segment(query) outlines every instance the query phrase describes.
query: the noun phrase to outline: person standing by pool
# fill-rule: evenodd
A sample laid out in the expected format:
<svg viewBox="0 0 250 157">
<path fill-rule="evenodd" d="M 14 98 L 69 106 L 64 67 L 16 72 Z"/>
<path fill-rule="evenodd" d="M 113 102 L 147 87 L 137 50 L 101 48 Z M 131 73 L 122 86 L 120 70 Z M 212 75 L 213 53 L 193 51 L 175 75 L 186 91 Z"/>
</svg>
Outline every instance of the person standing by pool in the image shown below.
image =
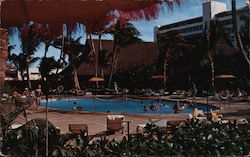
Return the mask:
<svg viewBox="0 0 250 157">
<path fill-rule="evenodd" d="M 114 88 L 117 95 L 119 91 L 118 89 L 118 86 L 116 82 L 114 82 Z"/>
<path fill-rule="evenodd" d="M 41 100 L 41 95 L 43 94 L 41 89 L 41 85 L 38 85 L 38 87 L 35 91 L 36 97 L 36 104 L 37 110 L 39 108 Z"/>
<path fill-rule="evenodd" d="M 193 100 L 195 100 L 197 92 L 198 92 L 198 90 L 195 83 L 196 82 L 192 82 L 192 89 L 191 89 Z"/>
<path fill-rule="evenodd" d="M 73 104 L 73 110 L 76 111 L 77 110 L 76 103 L 75 101 Z"/>
</svg>

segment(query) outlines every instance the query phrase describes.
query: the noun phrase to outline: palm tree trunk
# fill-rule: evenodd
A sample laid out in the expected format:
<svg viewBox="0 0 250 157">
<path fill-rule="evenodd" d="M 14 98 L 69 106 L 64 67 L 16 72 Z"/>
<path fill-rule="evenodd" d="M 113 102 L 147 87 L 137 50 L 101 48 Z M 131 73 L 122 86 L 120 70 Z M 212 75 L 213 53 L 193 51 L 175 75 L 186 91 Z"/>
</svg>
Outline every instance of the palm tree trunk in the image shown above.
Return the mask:
<svg viewBox="0 0 250 157">
<path fill-rule="evenodd" d="M 215 71 L 214 58 L 213 59 L 212 55 L 209 57 L 211 69 L 211 86 L 214 87 L 215 83 L 215 77 L 214 79 L 215 75 Z M 212 50 L 214 52 L 209 52 L 211 53 L 215 52 Z"/>
<path fill-rule="evenodd" d="M 114 40 L 113 47 L 113 51 L 112 62 L 111 66 L 110 75 L 109 79 L 108 88 L 111 88 L 111 84 L 114 70 L 116 58 L 117 52 L 117 47 L 115 42 Z"/>
<path fill-rule="evenodd" d="M 78 78 L 75 66 L 73 66 L 73 75 L 74 85 L 76 90 L 81 90 Z"/>
<path fill-rule="evenodd" d="M 23 71 L 20 71 L 20 76 L 21 74 L 22 81 L 24 81 L 24 76 Z"/>
<path fill-rule="evenodd" d="M 236 1 L 234 0 L 230 1 L 232 2 L 232 17 L 233 31 L 235 35 L 237 46 L 239 48 L 243 55 L 245 59 L 249 66 L 250 66 L 250 60 L 247 55 L 247 53 L 244 48 L 242 42 L 237 26 L 238 26 L 237 17 L 236 5 Z"/>
<path fill-rule="evenodd" d="M 101 36 L 102 36 L 100 32 L 98 36 L 99 42 L 99 53 L 102 49 L 102 45 Z"/>
<path fill-rule="evenodd" d="M 94 68 L 95 72 L 95 77 L 99 76 L 98 75 L 98 58 L 96 57 L 98 57 L 96 52 L 95 49 L 94 40 L 93 42 L 92 36 L 93 35 L 89 34 L 90 38 L 92 51 L 94 55 L 94 60 L 95 64 L 94 62 L 95 66 L 95 70 Z"/>
<path fill-rule="evenodd" d="M 64 45 L 64 30 L 62 25 L 62 44 L 61 48 L 60 57 L 58 61 L 59 63 L 60 64 L 63 57 Z M 56 74 L 58 74 L 59 70 L 59 66 L 56 71 Z"/>
<path fill-rule="evenodd" d="M 105 69 L 101 68 L 101 77 L 104 78 L 104 70 Z"/>
<path fill-rule="evenodd" d="M 27 67 L 26 70 L 27 74 L 27 78 L 28 88 L 31 89 L 32 88 L 29 74 L 29 67 Z"/>
<path fill-rule="evenodd" d="M 98 37 L 99 41 L 99 54 L 102 50 L 102 45 L 101 36 L 102 36 L 100 32 Z M 103 67 L 101 67 L 101 77 L 104 78 L 104 74 Z"/>
<path fill-rule="evenodd" d="M 164 72 L 163 70 L 163 75 L 165 78 L 167 74 L 166 70 L 167 72 L 167 59 L 165 57 L 164 61 L 164 65 L 162 66 L 164 66 L 163 68 Z M 164 90 L 166 87 L 166 79 L 164 79 Z"/>
<path fill-rule="evenodd" d="M 91 33 L 89 33 L 89 35 L 91 43 L 91 48 L 94 55 L 94 63 L 95 61 L 94 65 L 95 63 L 94 67 L 95 77 L 99 76 L 98 75 L 98 56 L 95 50 L 95 48 L 94 41 L 93 41 Z M 96 87 L 99 88 L 99 85 L 97 81 L 96 82 Z"/>
<path fill-rule="evenodd" d="M 45 47 L 44 58 L 46 58 L 48 50 L 50 45 L 46 42 L 45 43 Z"/>
</svg>

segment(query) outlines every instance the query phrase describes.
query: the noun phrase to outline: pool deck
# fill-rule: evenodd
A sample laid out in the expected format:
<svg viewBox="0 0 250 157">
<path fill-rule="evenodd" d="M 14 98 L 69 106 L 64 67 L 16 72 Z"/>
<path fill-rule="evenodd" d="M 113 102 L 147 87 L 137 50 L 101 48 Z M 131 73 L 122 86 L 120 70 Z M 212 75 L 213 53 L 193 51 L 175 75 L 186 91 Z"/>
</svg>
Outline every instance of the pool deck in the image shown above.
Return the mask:
<svg viewBox="0 0 250 157">
<path fill-rule="evenodd" d="M 88 113 L 73 111 L 65 111 L 49 109 L 48 116 L 49 121 L 61 130 L 61 133 L 69 132 L 68 127 L 69 124 L 88 124 L 88 129 L 89 135 L 94 135 L 103 132 L 107 130 L 107 120 L 106 118 L 108 114 L 106 113 Z M 225 117 L 230 116 L 245 117 L 250 117 L 250 102 L 238 102 L 230 103 L 230 105 L 227 103 L 216 101 L 210 101 L 209 99 L 209 104 L 213 104 L 213 105 L 221 107 L 220 111 Z M 125 120 L 130 122 L 130 126 L 129 133 L 136 133 L 136 129 L 139 124 L 146 124 L 149 118 L 162 118 L 183 120 L 187 118 L 189 115 L 180 113 L 178 114 L 168 114 L 146 115 L 125 115 Z M 40 107 L 38 110 L 33 106 L 27 110 L 28 115 L 27 116 L 29 120 L 37 118 L 45 118 L 45 108 Z M 114 138 L 121 139 L 125 135 L 127 135 L 127 125 L 125 125 L 125 133 L 123 134 L 119 132 L 115 134 L 108 137 L 109 138 Z M 18 124 L 22 124 L 25 122 L 23 116 L 19 116 L 14 122 Z M 196 101 L 198 103 L 202 103 L 206 104 L 207 102 L 206 98 L 197 98 Z M 172 100 L 168 97 L 161 97 L 161 99 Z M 189 101 L 189 99 L 182 99 L 182 101 Z"/>
</svg>

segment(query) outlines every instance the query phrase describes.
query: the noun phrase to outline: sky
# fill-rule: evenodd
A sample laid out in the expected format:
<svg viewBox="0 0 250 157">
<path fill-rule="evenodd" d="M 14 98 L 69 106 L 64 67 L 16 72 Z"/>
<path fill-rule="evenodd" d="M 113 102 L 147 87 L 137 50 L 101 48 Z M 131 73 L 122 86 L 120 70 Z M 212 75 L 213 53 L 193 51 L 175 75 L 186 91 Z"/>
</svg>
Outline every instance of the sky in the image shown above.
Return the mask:
<svg viewBox="0 0 250 157">
<path fill-rule="evenodd" d="M 170 10 L 166 5 L 163 10 L 163 11 L 160 12 L 159 17 L 154 20 L 148 21 L 132 21 L 132 22 L 139 31 L 141 34 L 140 38 L 144 41 L 151 41 L 151 43 L 154 39 L 154 26 L 164 25 L 176 22 L 193 18 L 202 16 L 202 4 L 204 0 L 182 0 L 180 6 L 176 4 L 174 4 L 173 10 Z M 21 51 L 19 46 L 18 38 L 15 36 L 10 39 L 10 44 L 12 44 L 17 45 L 14 51 L 15 53 L 19 53 Z M 54 48 L 50 47 L 49 50 L 48 56 L 54 56 L 57 60 L 59 55 L 60 51 Z M 227 10 L 231 10 L 231 0 L 217 0 L 218 2 L 222 2 L 226 3 L 227 7 Z M 246 0 L 236 0 L 237 5 L 237 9 L 238 8 L 245 6 L 246 2 Z M 42 57 L 44 52 L 44 44 L 41 44 L 37 54 L 40 57 Z M 76 38 L 83 35 L 83 32 L 80 31 L 74 35 L 74 38 Z M 111 39 L 111 36 L 107 36 L 103 39 Z M 84 42 L 84 38 L 81 40 L 83 44 Z"/>
</svg>

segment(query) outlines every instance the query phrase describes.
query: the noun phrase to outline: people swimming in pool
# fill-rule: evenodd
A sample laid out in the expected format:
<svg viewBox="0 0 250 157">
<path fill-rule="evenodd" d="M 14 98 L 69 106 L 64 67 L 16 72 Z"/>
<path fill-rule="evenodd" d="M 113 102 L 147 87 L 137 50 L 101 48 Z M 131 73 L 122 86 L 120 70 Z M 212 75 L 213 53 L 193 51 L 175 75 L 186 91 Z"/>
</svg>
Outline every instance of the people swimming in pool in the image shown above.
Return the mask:
<svg viewBox="0 0 250 157">
<path fill-rule="evenodd" d="M 150 109 L 146 106 L 144 106 L 143 109 L 143 111 L 148 111 Z"/>
<path fill-rule="evenodd" d="M 157 110 L 157 108 L 153 101 L 152 101 L 150 106 L 150 110 L 155 111 Z"/>
<path fill-rule="evenodd" d="M 175 103 L 173 108 L 174 112 L 174 113 L 178 113 L 180 110 L 179 105 L 179 101 L 177 99 L 176 103 Z"/>
<path fill-rule="evenodd" d="M 78 105 L 77 108 L 78 111 L 82 111 L 83 110 L 81 105 Z"/>
<path fill-rule="evenodd" d="M 184 108 L 189 108 L 191 105 L 192 104 L 184 103 Z"/>
<path fill-rule="evenodd" d="M 73 110 L 76 111 L 77 110 L 76 103 L 75 101 L 73 104 Z"/>
</svg>

